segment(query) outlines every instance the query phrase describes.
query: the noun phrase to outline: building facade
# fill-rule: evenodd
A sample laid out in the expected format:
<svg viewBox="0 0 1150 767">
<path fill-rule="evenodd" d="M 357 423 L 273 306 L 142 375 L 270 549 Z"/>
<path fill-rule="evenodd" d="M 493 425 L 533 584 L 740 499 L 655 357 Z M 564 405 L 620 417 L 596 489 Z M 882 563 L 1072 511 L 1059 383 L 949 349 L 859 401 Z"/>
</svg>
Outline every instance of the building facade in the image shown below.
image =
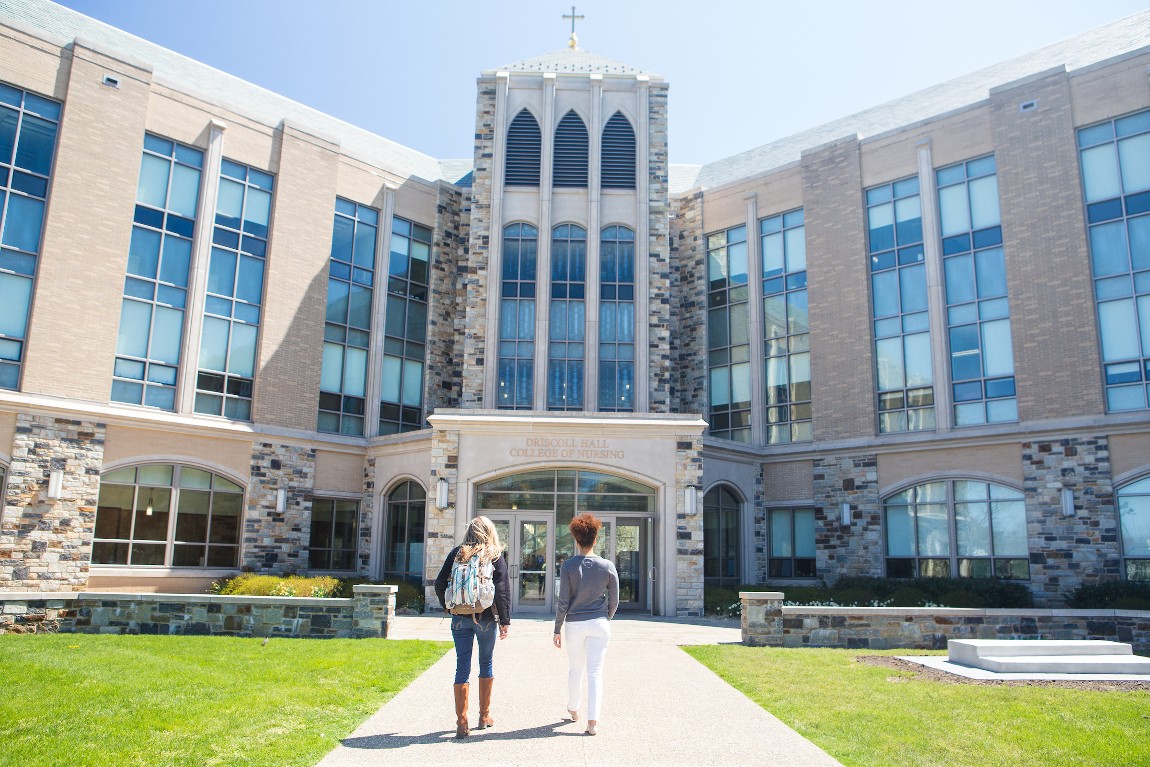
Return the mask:
<svg viewBox="0 0 1150 767">
<path fill-rule="evenodd" d="M 625 609 L 667 615 L 700 613 L 705 583 L 813 582 L 848 575 L 995 577 L 1025 582 L 1045 605 L 1081 583 L 1150 577 L 1150 13 L 704 167 L 669 164 L 665 79 L 573 47 L 484 72 L 478 77 L 474 158 L 463 162 L 430 158 L 47 2 L 0 2 L 0 384 L 0 589 L 180 591 L 246 570 L 430 581 L 472 517 L 491 516 L 508 547 L 517 613 L 552 611 L 557 567 L 573 550 L 565 523 L 585 509 L 605 519 L 600 551 L 617 563 Z"/>
</svg>

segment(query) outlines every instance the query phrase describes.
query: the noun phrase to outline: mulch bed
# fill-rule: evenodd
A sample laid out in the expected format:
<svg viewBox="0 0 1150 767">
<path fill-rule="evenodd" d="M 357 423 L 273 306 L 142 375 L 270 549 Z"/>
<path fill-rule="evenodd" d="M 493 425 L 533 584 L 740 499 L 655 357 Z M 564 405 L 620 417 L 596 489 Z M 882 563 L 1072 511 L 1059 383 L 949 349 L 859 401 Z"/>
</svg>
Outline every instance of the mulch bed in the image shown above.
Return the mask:
<svg viewBox="0 0 1150 767">
<path fill-rule="evenodd" d="M 892 656 L 871 656 L 857 656 L 856 661 L 869 665 L 886 668 L 899 672 L 897 676 L 887 677 L 887 681 L 894 683 L 917 681 L 925 681 L 952 684 L 1048 687 L 1100 691 L 1116 691 L 1121 692 L 1144 691 L 1150 692 L 1150 681 L 1048 680 L 987 680 L 971 679 L 908 661 Z"/>
</svg>

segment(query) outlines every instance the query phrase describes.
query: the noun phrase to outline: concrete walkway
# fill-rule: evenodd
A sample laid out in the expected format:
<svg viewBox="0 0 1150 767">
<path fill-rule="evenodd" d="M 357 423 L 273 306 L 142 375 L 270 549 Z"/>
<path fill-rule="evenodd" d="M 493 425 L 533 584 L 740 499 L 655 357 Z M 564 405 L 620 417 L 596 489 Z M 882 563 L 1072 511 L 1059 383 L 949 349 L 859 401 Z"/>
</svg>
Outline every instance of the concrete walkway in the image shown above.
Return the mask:
<svg viewBox="0 0 1150 767">
<path fill-rule="evenodd" d="M 606 661 L 603 709 L 595 738 L 584 734 L 585 699 L 579 723 L 566 719 L 566 651 L 553 648 L 551 620 L 515 619 L 508 639 L 496 643 L 492 713 L 496 727 L 457 740 L 454 736 L 453 680 L 455 652 L 450 652 L 383 707 L 319 763 L 319 767 L 353 767 L 388 764 L 417 765 L 485 764 L 490 765 L 637 765 L 667 767 L 682 765 L 785 765 L 789 767 L 819 767 L 840 764 L 683 652 L 678 644 L 739 643 L 738 625 L 651 619 L 616 618 Z M 447 619 L 423 616 L 397 618 L 393 639 L 451 639 Z M 477 717 L 477 687 L 473 668 L 470 720 L 473 727 Z"/>
</svg>

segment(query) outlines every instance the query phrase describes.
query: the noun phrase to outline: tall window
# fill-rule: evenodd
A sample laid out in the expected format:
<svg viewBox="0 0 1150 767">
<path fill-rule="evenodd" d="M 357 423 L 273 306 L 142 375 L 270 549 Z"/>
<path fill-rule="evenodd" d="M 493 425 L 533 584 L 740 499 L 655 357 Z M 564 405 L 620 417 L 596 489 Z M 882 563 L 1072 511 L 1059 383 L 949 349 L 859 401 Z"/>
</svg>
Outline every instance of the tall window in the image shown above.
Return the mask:
<svg viewBox="0 0 1150 767">
<path fill-rule="evenodd" d="M 541 133 L 539 125 L 534 116 L 526 109 L 522 109 L 511 122 L 507 134 L 504 178 L 506 186 L 540 186 Z"/>
<path fill-rule="evenodd" d="M 0 297 L 0 388 L 18 389 L 26 341 L 30 308 L 42 234 L 45 207 L 53 161 L 60 111 L 60 104 L 0 83 Z"/>
<path fill-rule="evenodd" d="M 963 480 L 949 480 L 918 485 L 884 500 L 886 567 L 888 577 L 969 577 L 1015 579 L 1029 579 L 1029 558 L 1024 499 L 1021 492 L 997 484 Z"/>
<path fill-rule="evenodd" d="M 721 486 L 712 489 L 704 498 L 704 578 L 707 583 L 722 584 L 737 584 L 742 581 L 738 562 L 740 501 L 730 489 Z"/>
<path fill-rule="evenodd" d="M 365 399 L 371 323 L 378 220 L 378 211 L 337 197 L 330 256 L 318 422 L 318 431 L 362 436 L 364 432 Z"/>
<path fill-rule="evenodd" d="M 1147 409 L 1150 395 L 1150 110 L 1079 130 L 1078 134 L 1104 375 L 1108 411 Z"/>
<path fill-rule="evenodd" d="M 769 512 L 770 555 L 768 559 L 768 578 L 808 578 L 816 576 L 815 530 L 814 509 L 774 509 Z"/>
<path fill-rule="evenodd" d="M 879 429 L 882 433 L 933 429 L 935 425 L 931 347 L 921 208 L 918 179 L 913 177 L 869 189 L 866 193 L 878 392 Z"/>
<path fill-rule="evenodd" d="M 193 237 L 197 217 L 203 153 L 199 150 L 146 133 L 140 173 L 119 330 L 111 400 L 174 411 Z"/>
<path fill-rule="evenodd" d="M 224 159 L 222 163 L 204 314 L 195 402 L 195 412 L 250 421 L 258 332 L 261 316 L 265 265 L 274 179 L 270 174 Z"/>
<path fill-rule="evenodd" d="M 750 342 L 748 328 L 748 263 L 745 225 L 708 236 L 708 360 L 710 384 L 710 435 L 748 444 L 751 438 Z"/>
<path fill-rule="evenodd" d="M 954 403 L 954 422 L 957 426 L 1018 420 L 1012 345 L 995 162 L 995 157 L 989 156 L 941 169 L 937 174 L 947 310 L 951 381 Z"/>
<path fill-rule="evenodd" d="M 635 407 L 635 297 L 635 232 L 624 226 L 610 226 L 603 229 L 600 244 L 599 362 L 598 403 L 599 410 L 605 412 L 633 412 Z"/>
<path fill-rule="evenodd" d="M 762 278 L 764 302 L 764 344 L 767 439 L 770 444 L 812 441 L 812 417 L 809 331 L 804 214 L 802 209 L 762 219 L 759 223 L 762 258 Z"/>
<path fill-rule="evenodd" d="M 399 579 L 422 584 L 424 569 L 426 494 L 424 489 L 415 481 L 407 481 L 395 488 L 387 497 L 387 532 L 383 574 L 385 579 Z"/>
<path fill-rule="evenodd" d="M 1122 539 L 1122 547 L 1127 580 L 1136 581 L 1150 581 L 1150 476 L 1120 488 L 1117 493 Z"/>
<path fill-rule="evenodd" d="M 538 229 L 528 224 L 518 223 L 506 226 L 503 237 L 497 404 L 500 409 L 532 409 L 533 398 L 536 271 Z"/>
<path fill-rule="evenodd" d="M 313 498 L 309 550 L 309 567 L 314 570 L 355 570 L 358 541 L 358 501 L 326 498 Z"/>
<path fill-rule="evenodd" d="M 584 374 L 586 313 L 585 308 L 586 266 L 586 230 L 576 225 L 565 224 L 554 227 L 551 254 L 551 297 L 549 323 L 547 406 L 549 410 L 582 410 L 584 401 Z"/>
<path fill-rule="evenodd" d="M 588 186 L 588 152 L 589 140 L 587 128 L 583 121 L 573 109 L 566 113 L 556 128 L 554 146 L 553 187 L 569 187 L 584 188 Z"/>
<path fill-rule="evenodd" d="M 101 478 L 96 518 L 92 559 L 94 565 L 139 565 L 185 567 L 237 568 L 243 508 L 243 491 L 240 486 L 216 474 L 188 466 L 163 464 L 124 468 L 106 473 Z"/>
<path fill-rule="evenodd" d="M 605 188 L 626 189 L 636 189 L 636 136 L 631 124 L 621 112 L 616 112 L 605 125 L 601 139 L 601 186 Z"/>
<path fill-rule="evenodd" d="M 432 233 L 428 228 L 394 216 L 393 220 L 389 262 L 379 434 L 390 434 L 424 428 L 423 401 L 424 367 L 426 355 L 428 292 Z"/>
</svg>

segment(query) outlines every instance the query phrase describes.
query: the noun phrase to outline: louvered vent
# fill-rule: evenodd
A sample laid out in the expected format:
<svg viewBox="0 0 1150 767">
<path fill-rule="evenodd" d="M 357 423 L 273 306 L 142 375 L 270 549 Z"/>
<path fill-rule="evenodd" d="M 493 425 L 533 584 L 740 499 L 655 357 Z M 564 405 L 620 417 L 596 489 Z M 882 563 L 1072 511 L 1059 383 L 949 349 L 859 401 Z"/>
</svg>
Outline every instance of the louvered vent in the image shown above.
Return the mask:
<svg viewBox="0 0 1150 767">
<path fill-rule="evenodd" d="M 508 130 L 506 146 L 505 186 L 539 186 L 540 181 L 541 132 L 536 118 L 526 109 L 522 109 L 513 120 Z"/>
<path fill-rule="evenodd" d="M 629 122 L 621 112 L 616 112 L 607 123 L 602 134 L 601 153 L 601 184 L 603 188 L 635 189 L 636 181 L 636 142 L 634 130 Z"/>
<path fill-rule="evenodd" d="M 572 110 L 563 117 L 558 126 L 555 133 L 553 187 L 579 187 L 586 188 L 588 184 L 588 149 L 589 141 L 588 132 L 585 125 L 578 115 Z"/>
</svg>

